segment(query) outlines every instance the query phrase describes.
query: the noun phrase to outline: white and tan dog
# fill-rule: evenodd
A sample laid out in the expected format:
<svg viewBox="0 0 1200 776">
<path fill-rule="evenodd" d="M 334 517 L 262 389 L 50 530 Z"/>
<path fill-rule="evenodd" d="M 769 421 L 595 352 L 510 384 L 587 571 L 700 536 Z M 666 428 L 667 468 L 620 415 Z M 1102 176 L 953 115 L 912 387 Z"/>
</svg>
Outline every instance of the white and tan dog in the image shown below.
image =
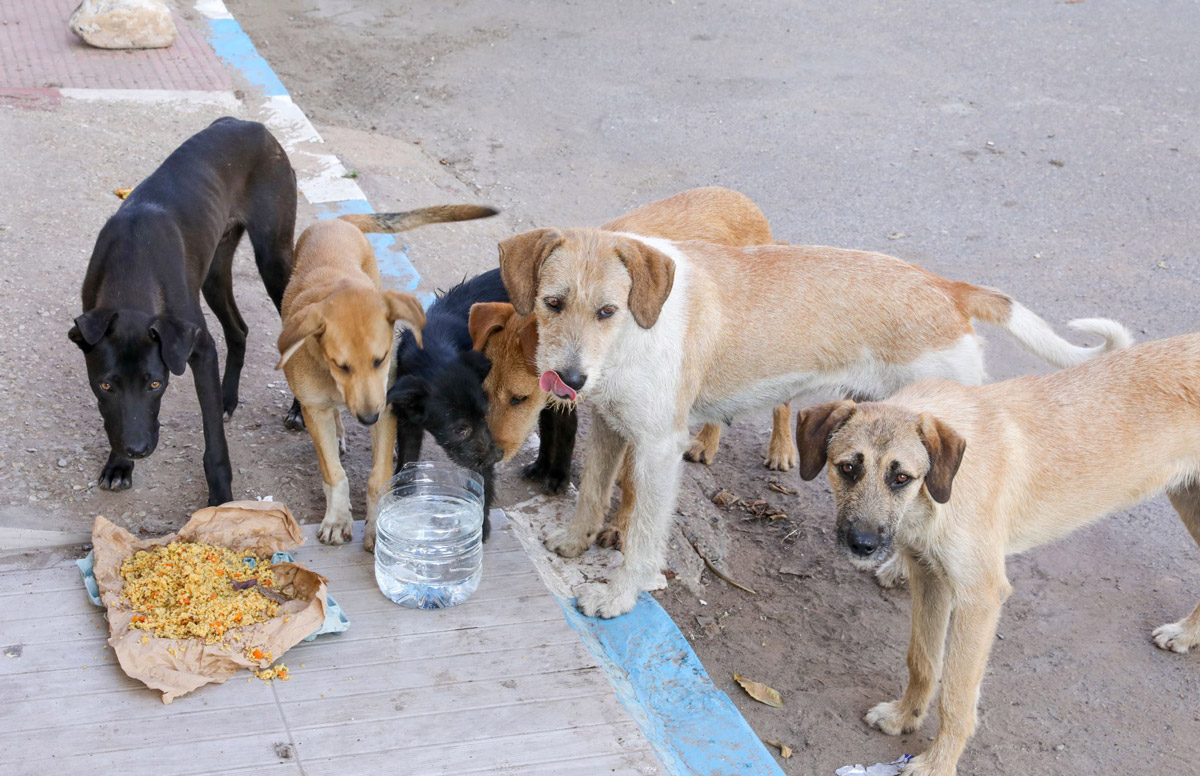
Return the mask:
<svg viewBox="0 0 1200 776">
<path fill-rule="evenodd" d="M 891 256 L 823 247 L 773 246 L 738 248 L 695 242 L 682 243 L 591 229 L 540 229 L 501 242 L 500 271 L 518 314 L 536 313 L 540 332 L 536 363 L 548 387 L 559 396 L 576 396 L 594 406 L 593 421 L 574 520 L 547 539 L 547 547 L 570 558 L 585 552 L 598 532 L 624 446 L 632 445 L 636 504 L 624 546 L 625 563 L 607 584 L 589 584 L 578 591 L 578 605 L 585 614 L 612 617 L 632 610 L 637 596 L 661 570 L 677 494 L 681 454 L 687 444 L 687 423 L 727 422 L 744 413 L 764 410 L 810 390 L 830 389 L 861 397 L 883 397 L 914 381 L 935 375 L 973 384 L 983 381 L 982 345 L 971 324 L 973 317 L 1002 326 L 1033 352 L 1057 365 L 1072 364 L 1129 341 L 1121 325 L 1102 319 L 1075 322 L 1074 326 L 1105 336 L 1106 345 L 1082 349 L 1058 337 L 1043 320 L 1002 293 L 947 280 Z"/>
<path fill-rule="evenodd" d="M 905 776 L 953 776 L 961 752 L 975 729 L 979 690 L 1002 606 L 1012 589 L 1006 575 L 1004 557 L 1055 540 L 1112 512 L 1124 510 L 1165 491 L 1191 535 L 1200 544 L 1200 335 L 1195 334 L 1139 345 L 1060 372 L 973 387 L 932 380 L 903 389 L 884 403 L 834 402 L 802 410 L 796 427 L 803 478 L 815 477 L 827 460 L 836 507 L 838 543 L 860 565 L 875 565 L 897 551 L 908 557 L 913 603 L 911 640 L 907 659 L 909 681 L 901 699 L 876 705 L 864 720 L 891 736 L 914 731 L 921 725 L 940 677 L 940 728 L 929 750 L 909 764 Z M 1152 635 L 1159 648 L 1183 653 L 1200 643 L 1200 605 L 1187 618 L 1157 628 Z"/>
</svg>

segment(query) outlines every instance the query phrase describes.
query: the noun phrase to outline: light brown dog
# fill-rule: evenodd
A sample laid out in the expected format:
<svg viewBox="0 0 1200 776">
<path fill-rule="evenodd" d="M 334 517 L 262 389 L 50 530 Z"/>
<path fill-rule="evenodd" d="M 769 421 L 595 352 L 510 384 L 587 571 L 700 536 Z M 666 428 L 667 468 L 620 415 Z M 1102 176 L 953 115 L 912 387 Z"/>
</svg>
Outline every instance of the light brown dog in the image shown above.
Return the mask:
<svg viewBox="0 0 1200 776">
<path fill-rule="evenodd" d="M 411 294 L 383 289 L 375 255 L 363 232 L 395 233 L 427 224 L 468 220 L 492 215 L 497 211 L 477 206 L 442 206 L 403 213 L 355 215 L 320 221 L 306 229 L 297 242 L 294 267 L 282 304 L 283 330 L 277 343 L 281 356 L 276 368 L 284 370 L 289 386 L 301 404 L 304 421 L 316 449 L 326 496 L 326 512 L 317 536 L 322 543 L 341 544 L 351 539 L 352 522 L 348 485 L 339 455 L 345 448 L 341 411 L 346 408 L 362 423 L 371 427 L 373 462 L 368 485 L 364 550 L 373 551 L 378 499 L 383 486 L 393 473 L 396 422 L 385 400 L 391 371 L 395 323 L 402 320 L 413 328 L 418 341 L 425 318 L 420 304 Z"/>
<path fill-rule="evenodd" d="M 594 412 L 575 516 L 570 525 L 546 538 L 548 548 L 570 558 L 587 550 L 601 526 L 616 471 L 626 445 L 631 446 L 636 502 L 624 540 L 624 563 L 607 584 L 586 585 L 576 592 L 584 614 L 611 617 L 629 611 L 662 566 L 678 488 L 680 453 L 687 447 L 687 422 L 726 422 L 813 390 L 830 390 L 859 397 L 882 397 L 921 378 L 943 377 L 977 385 L 983 378 L 982 349 L 971 322 L 974 317 L 1001 326 L 1032 351 L 1056 365 L 1076 363 L 1128 342 L 1128 333 L 1117 323 L 1099 319 L 1074 323 L 1107 339 L 1104 345 L 1084 349 L 1061 339 L 1042 319 L 1002 293 L 938 277 L 918 267 L 885 255 L 820 247 L 774 246 L 736 248 L 697 242 L 685 243 L 592 229 L 540 229 L 501 242 L 501 273 L 517 313 L 537 315 L 539 334 L 536 365 L 556 397 L 591 402 Z"/>
<path fill-rule="evenodd" d="M 470 329 L 475 349 L 484 353 L 494 365 L 484 383 L 489 400 L 488 424 L 495 442 L 503 450 L 505 462 L 515 456 L 533 430 L 550 396 L 540 389 L 535 359 L 538 341 L 537 319 L 532 315 L 518 315 L 510 303 L 478 303 L 471 308 Z M 714 186 L 690 189 L 640 207 L 599 227 L 606 231 L 632 233 L 678 241 L 695 240 L 733 246 L 745 246 L 775 244 L 768 221 L 756 204 L 746 195 L 727 188 Z M 774 409 L 773 428 L 763 465 L 772 470 L 788 471 L 796 464 L 789 403 L 784 403 Z M 718 449 L 721 431 L 719 424 L 706 424 L 696 436 L 683 456 L 689 461 L 712 464 Z"/>
<path fill-rule="evenodd" d="M 930 380 L 904 389 L 883 403 L 833 402 L 800 411 L 797 427 L 802 477 L 813 479 L 827 461 L 836 506 L 838 543 L 857 564 L 876 565 L 897 551 L 909 559 L 913 605 L 908 684 L 901 699 L 876 705 L 864 716 L 867 723 L 891 735 L 913 732 L 921 725 L 940 676 L 940 728 L 929 750 L 909 764 L 905 776 L 953 776 L 962 750 L 975 729 L 979 690 L 1002 606 L 1011 592 L 1004 557 L 1055 540 L 1112 512 L 1127 509 L 1165 491 L 1194 540 L 1200 542 L 1200 335 L 1195 334 L 1139 345 L 1048 376 L 1026 377 L 979 387 Z M 1200 643 L 1200 605 L 1189 616 L 1153 631 L 1156 646 L 1181 653 Z"/>
</svg>

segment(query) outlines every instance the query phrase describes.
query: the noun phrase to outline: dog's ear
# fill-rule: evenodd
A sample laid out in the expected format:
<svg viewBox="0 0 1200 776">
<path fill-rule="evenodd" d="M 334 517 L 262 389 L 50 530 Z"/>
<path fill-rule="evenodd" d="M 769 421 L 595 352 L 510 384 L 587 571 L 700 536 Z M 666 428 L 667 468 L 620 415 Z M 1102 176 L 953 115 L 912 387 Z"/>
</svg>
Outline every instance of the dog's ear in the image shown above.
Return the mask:
<svg viewBox="0 0 1200 776">
<path fill-rule="evenodd" d="M 150 336 L 159 342 L 162 359 L 172 374 L 179 376 L 185 372 L 189 358 L 194 352 L 202 330 L 194 324 L 167 316 L 159 316 L 152 320 L 149 327 Z"/>
<path fill-rule="evenodd" d="M 388 309 L 387 319 L 393 324 L 398 320 L 406 322 L 409 326 L 419 347 L 423 347 L 421 333 L 426 321 L 425 313 L 419 301 L 413 295 L 402 292 L 389 290 L 382 293 Z"/>
<path fill-rule="evenodd" d="M 87 353 L 108 331 L 117 316 L 117 311 L 94 309 L 75 318 L 74 324 L 68 333 L 68 337 Z"/>
<path fill-rule="evenodd" d="M 476 350 L 469 350 L 461 352 L 458 358 L 466 365 L 477 375 L 480 381 L 486 378 L 492 367 L 492 363 L 490 359 L 482 353 Z"/>
<path fill-rule="evenodd" d="M 536 364 L 536 355 L 539 339 L 537 321 L 535 315 L 519 316 L 513 325 L 522 349 L 523 361 L 529 374 L 535 376 L 539 374 Z"/>
<path fill-rule="evenodd" d="M 799 471 L 803 480 L 808 481 L 814 479 L 825 465 L 827 458 L 827 449 L 830 437 L 848 421 L 853 414 L 856 406 L 852 400 L 844 400 L 816 405 L 800 411 L 797 418 L 796 437 L 799 456 Z"/>
<path fill-rule="evenodd" d="M 491 336 L 495 333 L 504 329 L 506 323 L 515 313 L 513 305 L 508 303 L 496 302 L 472 304 L 469 314 L 468 327 L 474 350 L 482 352 Z"/>
<path fill-rule="evenodd" d="M 499 260 L 502 280 L 516 311 L 522 315 L 529 315 L 533 310 L 539 283 L 540 270 L 543 263 L 554 250 L 564 242 L 564 236 L 556 229 L 547 228 L 526 232 L 507 239 L 499 243 Z"/>
<path fill-rule="evenodd" d="M 276 370 L 282 369 L 287 362 L 309 337 L 316 336 L 324 333 L 326 324 L 324 319 L 322 305 L 317 303 L 307 306 L 289 316 L 287 323 L 277 341 L 277 346 L 281 356 L 275 367 Z"/>
<path fill-rule="evenodd" d="M 672 289 L 675 266 L 675 262 L 661 252 L 641 242 L 627 238 L 621 238 L 616 247 L 616 252 L 630 274 L 632 283 L 628 302 L 630 311 L 640 327 L 647 329 L 654 325 Z"/>
<path fill-rule="evenodd" d="M 930 468 L 925 478 L 925 486 L 931 497 L 938 503 L 944 504 L 950 499 L 952 482 L 960 466 L 965 450 L 965 440 L 949 426 L 935 417 L 926 413 L 921 413 L 918 419 L 918 432 L 929 456 Z"/>
<path fill-rule="evenodd" d="M 393 407 L 398 417 L 411 421 L 417 421 L 424 416 L 426 402 L 429 392 L 429 384 L 421 378 L 411 375 L 406 375 L 394 382 L 387 395 L 387 400 Z"/>
</svg>

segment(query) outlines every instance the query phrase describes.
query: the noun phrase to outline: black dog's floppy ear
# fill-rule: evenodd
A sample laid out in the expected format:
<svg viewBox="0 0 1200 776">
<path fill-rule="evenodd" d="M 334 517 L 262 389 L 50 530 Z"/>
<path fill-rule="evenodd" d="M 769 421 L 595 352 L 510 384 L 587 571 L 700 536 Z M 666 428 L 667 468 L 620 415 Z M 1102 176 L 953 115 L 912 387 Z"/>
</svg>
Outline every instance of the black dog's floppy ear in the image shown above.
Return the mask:
<svg viewBox="0 0 1200 776">
<path fill-rule="evenodd" d="M 461 352 L 459 357 L 461 361 L 471 369 L 478 377 L 480 381 L 484 380 L 492 369 L 492 363 L 490 359 L 482 353 L 476 350 L 469 350 Z"/>
<path fill-rule="evenodd" d="M 94 309 L 75 318 L 74 324 L 68 333 L 69 339 L 74 342 L 82 349 L 86 351 L 95 345 L 107 332 L 116 318 L 118 311 Z"/>
<path fill-rule="evenodd" d="M 922 412 L 918 420 L 918 432 L 930 458 L 930 468 L 925 478 L 925 486 L 930 496 L 938 503 L 945 504 L 950 499 L 952 483 L 961 463 L 965 450 L 965 440 L 949 426 L 931 415 Z"/>
<path fill-rule="evenodd" d="M 825 465 L 827 458 L 827 448 L 831 435 L 849 420 L 855 409 L 855 402 L 846 400 L 816 405 L 803 410 L 797 415 L 796 438 L 800 462 L 799 469 L 802 480 L 809 481 L 814 479 Z"/>
<path fill-rule="evenodd" d="M 150 336 L 159 342 L 163 362 L 173 374 L 180 376 L 185 372 L 188 360 L 194 351 L 201 332 L 199 327 L 191 323 L 166 316 L 161 316 L 154 319 L 149 326 Z"/>
<path fill-rule="evenodd" d="M 410 375 L 405 375 L 397 380 L 390 389 L 387 395 L 387 400 L 394 408 L 398 417 L 409 419 L 421 418 L 424 414 L 426 401 L 429 393 L 429 385 L 424 379 Z"/>
<path fill-rule="evenodd" d="M 556 229 L 544 228 L 523 233 L 509 238 L 499 243 L 499 260 L 502 280 L 516 311 L 522 315 L 529 315 L 533 310 L 538 287 L 541 266 L 551 253 L 564 242 L 564 235 Z"/>
</svg>

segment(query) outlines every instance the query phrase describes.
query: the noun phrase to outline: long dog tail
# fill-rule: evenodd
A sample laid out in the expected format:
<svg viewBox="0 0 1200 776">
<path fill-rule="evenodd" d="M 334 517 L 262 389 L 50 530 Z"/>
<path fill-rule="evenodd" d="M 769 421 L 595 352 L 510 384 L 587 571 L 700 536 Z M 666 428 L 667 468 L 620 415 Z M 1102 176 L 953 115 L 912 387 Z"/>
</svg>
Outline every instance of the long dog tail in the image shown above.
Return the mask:
<svg viewBox="0 0 1200 776">
<path fill-rule="evenodd" d="M 1123 325 L 1111 319 L 1091 318 L 1071 320 L 1068 324 L 1073 329 L 1097 335 L 1105 340 L 1104 344 L 1088 347 L 1075 345 L 1059 336 L 1046 321 L 1007 295 L 995 290 L 961 283 L 959 298 L 966 312 L 972 317 L 1004 328 L 1024 347 L 1050 364 L 1060 368 L 1074 366 L 1101 354 L 1127 347 L 1133 343 L 1133 337 Z"/>
<path fill-rule="evenodd" d="M 472 205 L 443 205 L 396 213 L 348 214 L 339 218 L 357 227 L 364 233 L 395 233 L 412 229 L 428 224 L 454 222 L 478 219 L 496 215 L 499 211 L 491 207 Z"/>
</svg>

